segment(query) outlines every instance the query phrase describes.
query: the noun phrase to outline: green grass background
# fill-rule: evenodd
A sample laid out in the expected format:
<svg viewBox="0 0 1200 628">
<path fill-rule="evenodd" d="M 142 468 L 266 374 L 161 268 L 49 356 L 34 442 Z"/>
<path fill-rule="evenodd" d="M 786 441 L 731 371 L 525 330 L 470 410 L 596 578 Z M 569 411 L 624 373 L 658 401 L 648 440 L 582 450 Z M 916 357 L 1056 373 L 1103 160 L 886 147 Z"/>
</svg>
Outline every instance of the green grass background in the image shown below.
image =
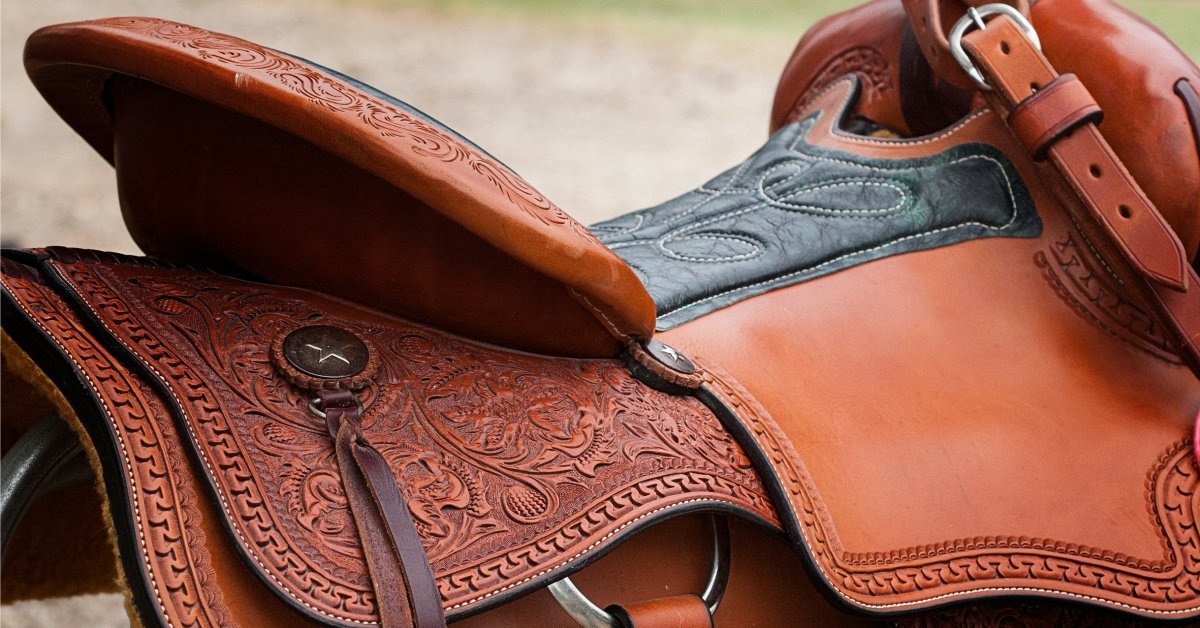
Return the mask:
<svg viewBox="0 0 1200 628">
<path fill-rule="evenodd" d="M 750 36 L 767 37 L 793 43 L 809 26 L 822 17 L 857 4 L 851 0 L 344 0 L 380 6 L 419 5 L 440 13 L 492 14 L 499 18 L 508 17 L 559 21 L 588 27 L 633 29 L 661 35 L 680 30 L 702 30 L 717 37 L 726 36 L 735 39 Z M 1124 0 L 1119 2 L 1158 26 L 1194 60 L 1200 58 L 1200 0 Z"/>
</svg>

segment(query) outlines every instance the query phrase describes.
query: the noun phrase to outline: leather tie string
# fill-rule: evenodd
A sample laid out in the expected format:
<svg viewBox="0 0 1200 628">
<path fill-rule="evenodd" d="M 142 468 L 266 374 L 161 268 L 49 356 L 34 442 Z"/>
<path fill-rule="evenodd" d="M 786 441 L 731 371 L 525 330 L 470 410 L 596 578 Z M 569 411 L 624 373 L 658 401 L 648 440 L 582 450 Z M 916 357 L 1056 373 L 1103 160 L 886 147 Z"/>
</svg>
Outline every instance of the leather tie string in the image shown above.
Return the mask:
<svg viewBox="0 0 1200 628">
<path fill-rule="evenodd" d="M 344 488 L 361 541 L 376 596 L 382 627 L 440 627 L 446 625 L 440 595 L 431 569 L 405 500 L 385 459 L 366 439 L 361 430 L 361 408 L 351 391 L 344 390 L 320 390 L 318 398 L 325 414 L 327 429 L 334 440 L 336 456 Z"/>
</svg>

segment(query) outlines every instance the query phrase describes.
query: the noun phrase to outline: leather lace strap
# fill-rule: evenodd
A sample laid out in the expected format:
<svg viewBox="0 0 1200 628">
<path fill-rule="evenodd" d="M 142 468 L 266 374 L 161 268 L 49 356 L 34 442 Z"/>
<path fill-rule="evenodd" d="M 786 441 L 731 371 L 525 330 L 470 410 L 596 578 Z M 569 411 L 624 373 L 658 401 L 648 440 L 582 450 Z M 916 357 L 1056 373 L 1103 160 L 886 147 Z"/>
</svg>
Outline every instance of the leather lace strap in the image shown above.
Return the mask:
<svg viewBox="0 0 1200 628">
<path fill-rule="evenodd" d="M 382 627 L 441 627 L 446 625 L 440 595 L 430 566 L 406 503 L 384 458 L 366 439 L 361 430 L 361 410 L 353 394 L 345 390 L 321 390 L 318 394 L 325 413 L 328 431 L 335 441 L 335 450 L 343 484 L 359 533 L 375 593 Z"/>
<path fill-rule="evenodd" d="M 1186 260 L 1186 254 L 1179 239 L 1097 129 L 1098 110 L 1084 88 L 1060 76 L 1013 20 L 1001 15 L 963 37 L 963 46 L 993 90 L 983 92 L 993 109 L 1022 125 L 1013 132 L 1040 152 L 1053 168 L 1047 171 L 1056 181 L 1048 181 L 1052 190 L 1088 236 L 1120 254 L 1135 271 L 1128 279 L 1141 284 L 1172 334 L 1178 351 L 1195 373 L 1200 374 L 1200 278 Z"/>
</svg>

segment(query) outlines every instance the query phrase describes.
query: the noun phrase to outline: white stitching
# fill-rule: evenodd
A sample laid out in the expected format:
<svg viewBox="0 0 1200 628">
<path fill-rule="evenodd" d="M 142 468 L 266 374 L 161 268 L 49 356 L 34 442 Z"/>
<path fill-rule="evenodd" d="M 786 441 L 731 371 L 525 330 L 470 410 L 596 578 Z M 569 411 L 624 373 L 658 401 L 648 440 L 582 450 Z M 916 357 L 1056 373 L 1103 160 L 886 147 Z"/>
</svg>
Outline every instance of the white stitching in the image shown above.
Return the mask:
<svg viewBox="0 0 1200 628">
<path fill-rule="evenodd" d="M 1178 615 L 1195 612 L 1195 609 L 1159 610 L 1144 608 L 1113 600 L 1108 600 L 1100 597 L 1036 587 L 980 587 L 972 590 L 952 592 L 909 602 L 899 602 L 883 604 L 874 604 L 858 600 L 842 590 L 826 569 L 817 553 L 813 551 L 806 529 L 793 500 L 789 497 L 787 501 L 800 533 L 804 546 L 804 550 L 821 573 L 822 579 L 835 593 L 848 602 L 859 607 L 880 609 L 922 605 L 927 605 L 938 600 L 978 594 L 985 591 L 1023 593 L 1043 593 L 1087 600 L 1105 605 L 1113 605 L 1140 612 L 1161 615 Z M 713 386 L 706 389 L 720 397 L 727 407 L 735 405 Z"/>
<path fill-rule="evenodd" d="M 294 600 L 303 606 L 323 616 L 360 625 L 378 625 L 378 622 L 358 620 L 333 614 L 310 604 L 293 593 L 286 583 L 278 579 L 261 561 L 241 532 L 242 522 L 230 510 L 223 491 L 219 488 L 215 492 L 228 521 L 237 525 L 231 525 L 246 551 L 245 555 L 250 557 L 261 568 L 261 572 L 265 574 Z M 149 369 L 164 385 L 183 417 L 185 425 L 194 442 L 201 442 L 193 428 L 183 404 L 166 377 L 149 361 L 141 359 L 139 354 L 114 332 L 105 320 L 79 292 L 74 283 L 66 280 L 64 275 L 63 280 L 76 294 L 79 300 L 114 339 L 133 355 L 138 356 L 138 361 Z M 211 479 L 218 477 L 209 460 L 205 447 L 195 447 Z M 57 262 L 53 268 L 58 272 Z"/>
<path fill-rule="evenodd" d="M 626 528 L 646 518 L 665 510 L 677 508 L 689 504 L 707 503 L 712 504 L 722 504 L 722 501 L 706 498 L 695 498 L 660 507 L 645 513 L 621 525 L 604 536 L 557 565 L 545 568 L 537 573 L 480 596 L 475 597 L 451 606 L 446 610 L 451 610 L 473 604 L 535 579 L 566 566 L 593 550 Z"/>
<path fill-rule="evenodd" d="M 834 183 L 829 183 L 812 187 L 807 187 L 795 190 L 784 196 L 774 198 L 767 196 L 768 202 L 774 206 L 822 214 L 837 214 L 879 216 L 893 213 L 899 210 L 910 197 L 910 192 L 891 182 L 864 180 L 845 180 Z M 822 190 L 854 186 L 852 187 L 865 187 L 870 186 L 891 188 L 901 197 L 889 207 L 880 209 L 839 209 L 785 202 L 785 200 L 803 194 L 817 192 Z"/>
<path fill-rule="evenodd" d="M 1000 231 L 1012 225 L 1017 220 L 1018 210 L 1011 180 L 1000 161 L 984 155 L 973 155 L 953 161 L 949 165 L 971 159 L 982 159 L 995 163 L 1005 180 L 1012 209 L 1012 213 L 1007 222 L 999 227 L 991 226 L 975 221 L 969 221 L 949 226 L 908 235 L 870 248 L 849 252 L 816 265 L 796 270 L 784 275 L 731 289 L 674 308 L 659 315 L 660 319 L 709 301 L 737 292 L 748 290 L 764 285 L 782 281 L 833 264 L 849 257 L 875 252 L 912 239 L 972 226 L 978 226 L 990 231 Z M 756 205 L 746 211 L 760 208 Z M 727 217 L 739 215 L 737 211 Z"/>
<path fill-rule="evenodd" d="M 936 142 L 960 131 L 968 125 L 984 115 L 991 112 L 990 108 L 984 107 L 970 114 L 937 134 L 913 138 L 888 139 L 872 138 L 851 134 L 841 129 L 840 122 L 851 106 L 850 95 L 846 95 L 836 107 L 835 119 L 830 122 L 830 128 L 833 136 L 841 140 L 857 143 L 899 147 L 921 145 Z M 795 119 L 804 118 L 816 114 L 824 114 L 825 110 L 811 111 L 813 104 L 819 99 L 846 83 L 853 85 L 858 80 L 851 75 L 846 75 L 832 82 L 816 94 L 794 107 L 789 118 Z"/>
<path fill-rule="evenodd" d="M 606 226 L 602 224 L 590 227 L 590 230 L 597 231 L 607 232 L 607 235 L 623 235 L 634 232 L 641 228 L 645 221 L 645 211 L 635 215 L 637 219 L 637 223 L 630 227 L 622 227 Z"/>
<path fill-rule="evenodd" d="M 728 183 L 717 190 L 707 187 L 707 182 L 692 192 L 706 194 L 705 198 L 665 221 L 663 224 L 670 225 L 689 215 L 708 202 L 720 196 L 739 193 L 745 190 L 737 187 L 733 184 L 740 180 L 744 172 L 754 160 L 752 156 L 741 163 L 737 167 L 731 175 Z"/>
<path fill-rule="evenodd" d="M 581 300 L 600 318 L 602 323 L 608 330 L 612 334 L 621 340 L 628 341 L 632 340 L 632 335 L 621 331 L 619 327 L 607 316 L 605 312 L 593 304 L 590 299 L 578 291 L 573 287 L 569 287 L 568 290 L 570 294 Z"/>
<path fill-rule="evenodd" d="M 61 354 L 67 357 L 75 367 L 76 372 L 86 379 L 110 424 L 113 428 L 113 433 L 120 447 L 120 453 L 125 465 L 131 488 L 130 493 L 133 512 L 137 527 L 136 532 L 143 555 L 149 557 L 152 553 L 146 545 L 140 504 L 137 492 L 138 483 L 133 472 L 134 466 L 129 457 L 124 438 L 117 422 L 107 403 L 91 375 L 59 340 L 26 306 L 22 300 L 14 298 L 11 300 L 18 305 L 29 319 L 41 329 L 45 336 L 51 339 L 58 348 Z M 160 595 L 153 567 L 148 561 L 142 561 L 146 566 L 146 572 L 149 577 L 153 593 L 163 618 L 169 626 L 174 626 Z M 6 287 L 11 295 L 16 293 L 10 289 Z M 126 577 L 134 577 L 131 573 Z"/>
<path fill-rule="evenodd" d="M 709 233 L 692 234 L 671 239 L 670 242 L 683 242 L 691 240 L 702 239 L 733 242 L 741 244 L 749 244 L 755 249 L 751 252 L 726 256 L 698 257 L 687 256 L 666 248 L 661 248 L 667 256 L 684 261 L 703 263 L 712 262 L 723 262 L 740 261 L 756 257 L 761 254 L 766 245 L 757 239 L 738 234 L 726 233 Z"/>
</svg>

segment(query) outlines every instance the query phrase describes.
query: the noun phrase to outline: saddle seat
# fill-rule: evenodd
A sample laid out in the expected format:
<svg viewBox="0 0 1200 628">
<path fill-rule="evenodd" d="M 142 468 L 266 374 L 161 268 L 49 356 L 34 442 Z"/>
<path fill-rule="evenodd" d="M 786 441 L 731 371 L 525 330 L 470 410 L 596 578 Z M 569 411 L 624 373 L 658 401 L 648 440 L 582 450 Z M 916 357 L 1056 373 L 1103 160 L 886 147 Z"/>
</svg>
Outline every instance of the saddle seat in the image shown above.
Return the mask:
<svg viewBox="0 0 1200 628">
<path fill-rule="evenodd" d="M 1156 31 L 1102 0 L 1047 0 L 1013 9 L 1045 37 L 1044 56 L 1007 13 L 963 38 L 995 89 L 979 89 L 944 56 L 931 27 L 966 13 L 956 2 L 879 1 L 826 21 L 800 41 L 777 92 L 770 139 L 747 160 L 674 200 L 585 229 L 472 143 L 392 98 L 304 60 L 208 31 L 148 18 L 121 18 L 45 28 L 30 39 L 26 67 L 51 105 L 116 167 L 126 224 L 154 260 L 53 248 L 8 254 L 4 261 L 5 327 L 18 351 L 60 387 L 102 474 L 136 605 L 146 617 L 265 620 L 280 609 L 326 625 L 397 624 L 387 555 L 417 537 L 430 564 L 399 575 L 433 583 L 438 612 L 458 621 L 574 572 L 648 524 L 686 513 L 732 514 L 786 539 L 820 591 L 838 608 L 865 618 L 969 622 L 974 606 L 1031 599 L 1115 613 L 1120 621 L 1200 619 L 1200 461 L 1193 435 L 1200 404 L 1200 282 L 1193 266 L 1200 239 L 1200 70 Z M 318 327 L 359 339 L 357 370 L 325 380 L 289 350 L 289 339 Z M 140 525 L 160 508 L 167 525 L 150 549 L 182 536 L 181 554 L 146 552 Z M 271 590 L 272 603 L 233 611 L 215 590 Z M 778 621 L 736 593 L 734 621 Z M 1037 138 L 1014 130 L 1022 116 L 1059 123 Z M 772 569 L 748 569 L 743 580 L 780 592 Z M 379 532 L 397 511 L 411 515 L 414 533 Z M 1067 92 L 1077 107 L 1036 107 Z M 380 498 L 380 472 L 401 497 Z M 186 478 L 166 491 L 164 477 Z"/>
</svg>

